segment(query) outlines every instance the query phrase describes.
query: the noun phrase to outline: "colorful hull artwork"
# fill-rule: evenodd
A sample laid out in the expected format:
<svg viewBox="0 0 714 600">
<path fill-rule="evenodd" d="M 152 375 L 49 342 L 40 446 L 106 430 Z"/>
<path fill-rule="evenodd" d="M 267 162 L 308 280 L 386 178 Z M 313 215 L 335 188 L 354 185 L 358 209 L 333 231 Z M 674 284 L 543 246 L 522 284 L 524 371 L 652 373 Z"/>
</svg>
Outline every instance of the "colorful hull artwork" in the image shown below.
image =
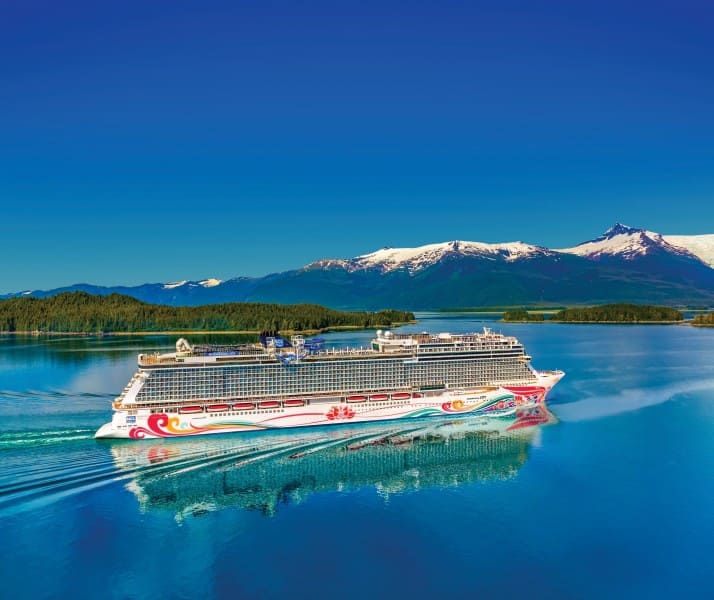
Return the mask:
<svg viewBox="0 0 714 600">
<path fill-rule="evenodd" d="M 183 437 L 216 433 L 227 433 L 324 425 L 435 417 L 471 416 L 512 417 L 520 410 L 524 418 L 520 422 L 527 425 L 536 424 L 538 412 L 531 420 L 523 409 L 543 404 L 550 385 L 520 387 L 500 387 L 488 391 L 478 390 L 471 393 L 467 391 L 449 392 L 431 396 L 412 394 L 408 399 L 386 402 L 382 398 L 356 403 L 344 401 L 335 403 L 311 402 L 307 398 L 301 406 L 293 406 L 290 401 L 272 403 L 271 410 L 256 409 L 247 413 L 242 405 L 233 405 L 231 410 L 220 413 L 205 411 L 198 414 L 182 414 L 180 410 L 169 412 L 153 412 L 139 409 L 132 415 L 120 410 L 116 411 L 113 420 L 98 432 L 97 437 L 139 439 Z"/>
</svg>

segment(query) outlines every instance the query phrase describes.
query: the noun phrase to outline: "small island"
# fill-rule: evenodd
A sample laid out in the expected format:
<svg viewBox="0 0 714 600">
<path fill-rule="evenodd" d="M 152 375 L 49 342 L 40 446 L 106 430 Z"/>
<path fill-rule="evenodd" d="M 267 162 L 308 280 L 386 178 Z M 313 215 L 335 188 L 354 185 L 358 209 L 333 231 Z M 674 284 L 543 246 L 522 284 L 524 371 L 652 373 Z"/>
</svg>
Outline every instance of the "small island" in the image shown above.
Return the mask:
<svg viewBox="0 0 714 600">
<path fill-rule="evenodd" d="M 556 313 L 549 319 L 554 322 L 599 323 L 675 323 L 684 321 L 684 315 L 678 310 L 663 306 L 641 305 L 622 303 L 589 307 L 569 308 Z"/>
<path fill-rule="evenodd" d="M 567 308 L 552 314 L 548 321 L 563 323 L 655 323 L 664 324 L 679 323 L 684 320 L 683 314 L 678 310 L 669 307 L 646 305 L 640 305 L 624 303 L 617 303 L 598 306 Z M 541 322 L 545 320 L 544 315 L 524 310 L 504 312 L 503 320 L 510 322 Z"/>
<path fill-rule="evenodd" d="M 377 312 L 355 311 L 339 311 L 313 304 L 288 305 L 256 303 L 230 303 L 194 306 L 171 306 L 146 303 L 129 296 L 114 293 L 106 296 L 94 295 L 84 292 L 65 292 L 46 298 L 14 298 L 0 301 L 0 333 L 87 334 L 220 332 L 231 333 L 251 333 L 268 330 L 272 331 L 312 333 L 335 329 L 353 329 L 387 327 L 414 321 L 414 313 L 398 310 L 384 310 Z"/>
<path fill-rule="evenodd" d="M 509 322 L 544 322 L 544 316 L 542 313 L 532 312 L 525 310 L 511 310 L 503 313 L 503 320 Z"/>
<path fill-rule="evenodd" d="M 701 314 L 696 316 L 692 319 L 691 324 L 695 326 L 706 327 L 714 327 L 714 313 L 709 313 L 707 314 Z"/>
</svg>

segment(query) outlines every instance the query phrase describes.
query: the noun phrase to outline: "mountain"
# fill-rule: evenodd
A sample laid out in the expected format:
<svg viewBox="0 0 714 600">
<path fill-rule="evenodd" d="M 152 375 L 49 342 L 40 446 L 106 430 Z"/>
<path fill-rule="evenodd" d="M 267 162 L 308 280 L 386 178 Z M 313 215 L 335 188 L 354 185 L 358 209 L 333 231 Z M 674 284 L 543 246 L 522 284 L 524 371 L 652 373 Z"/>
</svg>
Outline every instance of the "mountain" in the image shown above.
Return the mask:
<svg viewBox="0 0 714 600">
<path fill-rule="evenodd" d="M 714 305 L 714 235 L 665 235 L 616 223 L 602 235 L 573 247 L 556 250 L 520 242 L 493 244 L 465 241 L 452 241 L 411 248 L 386 248 L 349 259 L 321 259 L 298 269 L 255 278 L 238 277 L 224 281 L 216 279 L 147 284 L 134 287 L 105 287 L 81 284 L 45 291 L 25 291 L 4 297 L 25 296 L 44 297 L 63 291 L 80 290 L 103 295 L 115 292 L 129 295 L 148 302 L 176 305 L 191 305 L 235 301 L 277 302 L 281 303 L 312 302 L 338 308 L 380 309 L 390 307 L 419 310 L 464 306 L 548 304 L 591 304 L 613 302 L 630 302 L 689 305 Z"/>
<path fill-rule="evenodd" d="M 443 243 L 431 244 L 413 248 L 393 248 L 387 247 L 372 253 L 345 260 L 337 259 L 324 259 L 310 264 L 305 268 L 343 268 L 350 272 L 361 270 L 377 269 L 384 273 L 404 268 L 412 274 L 438 263 L 456 257 L 473 257 L 496 260 L 514 261 L 538 255 L 547 255 L 553 253 L 545 248 L 517 242 L 502 244 L 490 244 L 478 242 L 453 241 Z"/>
<path fill-rule="evenodd" d="M 594 260 L 600 260 L 615 257 L 619 257 L 625 260 L 633 260 L 650 254 L 663 252 L 668 254 L 684 256 L 691 258 L 698 258 L 684 247 L 671 244 L 660 234 L 641 229 L 632 228 L 617 222 L 613 227 L 609 229 L 602 235 L 594 239 L 580 244 L 574 247 L 558 250 L 558 252 L 578 255 Z"/>
<path fill-rule="evenodd" d="M 595 260 L 605 257 L 619 256 L 627 260 L 631 260 L 654 253 L 663 252 L 674 255 L 697 259 L 710 267 L 714 267 L 714 234 L 704 235 L 664 235 L 646 230 L 629 227 L 620 223 L 616 224 L 602 235 L 594 239 L 571 248 L 557 250 L 557 252 L 574 254 Z"/>
<path fill-rule="evenodd" d="M 714 268 L 714 234 L 706 235 L 692 235 L 688 236 L 674 235 L 664 236 L 663 239 L 668 243 L 676 247 L 686 250 L 710 267 Z"/>
</svg>

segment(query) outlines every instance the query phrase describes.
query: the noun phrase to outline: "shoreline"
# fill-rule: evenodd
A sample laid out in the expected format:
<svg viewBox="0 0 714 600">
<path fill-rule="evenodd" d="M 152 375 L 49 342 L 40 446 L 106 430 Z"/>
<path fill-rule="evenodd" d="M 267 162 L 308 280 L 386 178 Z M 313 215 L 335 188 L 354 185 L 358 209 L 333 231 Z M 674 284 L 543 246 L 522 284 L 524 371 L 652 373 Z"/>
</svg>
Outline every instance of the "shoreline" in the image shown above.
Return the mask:
<svg viewBox="0 0 714 600">
<path fill-rule="evenodd" d="M 545 323 L 568 324 L 589 324 L 612 325 L 680 325 L 703 326 L 711 326 L 709 325 L 697 325 L 688 320 L 678 321 L 560 321 L 545 319 L 541 321 L 531 320 L 500 320 L 501 323 L 535 323 L 540 324 Z"/>
<path fill-rule="evenodd" d="M 119 331 L 113 332 L 95 331 L 73 332 L 45 331 L 0 331 L 0 335 L 23 335 L 37 337 L 73 336 L 80 337 L 141 336 L 212 335 L 259 335 L 261 330 L 170 330 L 166 331 Z M 383 328 L 392 328 L 415 323 L 419 320 L 412 321 L 396 322 L 389 325 L 362 326 L 358 325 L 339 325 L 316 329 L 278 331 L 282 335 L 312 335 L 334 331 L 375 330 Z"/>
</svg>

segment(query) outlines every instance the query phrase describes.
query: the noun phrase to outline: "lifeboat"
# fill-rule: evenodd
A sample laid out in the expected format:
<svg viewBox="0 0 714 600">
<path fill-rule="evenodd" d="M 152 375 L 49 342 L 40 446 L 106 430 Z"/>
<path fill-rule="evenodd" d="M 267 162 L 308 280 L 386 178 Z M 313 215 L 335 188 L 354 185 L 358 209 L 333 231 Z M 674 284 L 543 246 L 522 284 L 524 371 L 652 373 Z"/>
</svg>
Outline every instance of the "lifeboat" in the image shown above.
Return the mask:
<svg viewBox="0 0 714 600">
<path fill-rule="evenodd" d="M 264 401 L 259 403 L 258 404 L 258 408 L 264 409 L 275 408 L 279 408 L 280 406 L 280 402 L 276 401 Z"/>
<path fill-rule="evenodd" d="M 374 395 L 371 395 L 370 398 L 371 401 L 385 401 L 389 399 L 389 398 L 388 394 L 378 394 Z"/>
<path fill-rule="evenodd" d="M 241 402 L 233 405 L 233 409 L 236 410 L 249 410 L 254 408 L 255 406 L 253 403 L 249 402 Z"/>
<path fill-rule="evenodd" d="M 207 411 L 210 412 L 215 412 L 226 411 L 230 410 L 230 406 L 227 404 L 216 404 L 212 405 L 208 405 L 207 407 Z"/>
<path fill-rule="evenodd" d="M 349 403 L 359 403 L 364 402 L 368 399 L 366 398 L 368 397 L 360 395 L 358 396 L 348 396 L 345 400 Z"/>
<path fill-rule="evenodd" d="M 290 399 L 284 401 L 283 404 L 286 407 L 300 407 L 305 405 L 305 401 L 300 399 Z"/>
<path fill-rule="evenodd" d="M 394 393 L 396 394 L 392 394 L 392 399 L 395 400 L 406 400 L 411 398 L 411 394 L 409 393 Z"/>
<path fill-rule="evenodd" d="M 190 414 L 199 413 L 203 411 L 202 407 L 200 406 L 184 406 L 179 408 L 179 413 L 184 414 Z"/>
<path fill-rule="evenodd" d="M 414 393 L 410 396 L 412 396 L 412 398 L 422 398 L 424 394 L 416 392 L 418 393 Z"/>
</svg>

